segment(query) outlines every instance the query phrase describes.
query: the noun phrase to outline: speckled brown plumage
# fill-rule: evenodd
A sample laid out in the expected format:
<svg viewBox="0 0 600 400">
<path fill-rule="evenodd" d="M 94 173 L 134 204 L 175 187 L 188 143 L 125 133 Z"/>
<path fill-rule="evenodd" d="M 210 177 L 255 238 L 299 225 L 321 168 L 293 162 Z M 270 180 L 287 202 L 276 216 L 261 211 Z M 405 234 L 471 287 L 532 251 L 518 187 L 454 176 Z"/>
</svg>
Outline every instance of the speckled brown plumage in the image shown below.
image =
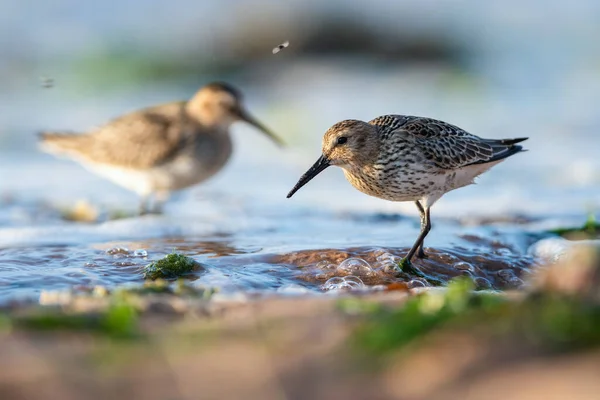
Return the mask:
<svg viewBox="0 0 600 400">
<path fill-rule="evenodd" d="M 414 201 L 419 209 L 422 221 L 422 233 L 406 258 L 410 261 L 417 249 L 421 258 L 425 256 L 422 247 L 423 240 L 429 230 L 429 209 L 441 196 L 449 191 L 471 184 L 476 177 L 504 159 L 523 150 L 519 143 L 527 138 L 497 140 L 480 138 L 450 124 L 435 119 L 412 116 L 394 115 L 384 115 L 367 122 L 355 120 L 345 120 L 334 125 L 324 134 L 321 158 L 300 180 L 288 195 L 289 198 L 301 187 L 329 165 L 336 165 L 342 168 L 347 179 L 358 190 L 372 196 L 392 201 Z"/>
<path fill-rule="evenodd" d="M 185 140 L 190 138 L 198 131 L 203 131 L 202 126 L 187 118 L 184 110 L 185 102 L 175 102 L 137 111 L 118 118 L 84 135 L 61 133 L 43 133 L 43 139 L 46 145 L 54 145 L 59 147 L 64 151 L 79 158 L 96 163 L 104 163 L 128 168 L 143 169 L 159 165 L 176 155 L 178 150 L 185 145 Z"/>
</svg>

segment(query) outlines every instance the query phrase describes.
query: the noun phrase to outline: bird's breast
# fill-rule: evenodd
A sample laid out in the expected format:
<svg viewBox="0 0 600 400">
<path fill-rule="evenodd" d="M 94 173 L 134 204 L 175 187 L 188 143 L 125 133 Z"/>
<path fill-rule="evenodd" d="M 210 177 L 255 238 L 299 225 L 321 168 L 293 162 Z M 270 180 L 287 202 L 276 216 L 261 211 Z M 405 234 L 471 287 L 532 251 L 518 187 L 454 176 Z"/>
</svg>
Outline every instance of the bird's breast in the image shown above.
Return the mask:
<svg viewBox="0 0 600 400">
<path fill-rule="evenodd" d="M 232 144 L 228 134 L 219 135 L 201 136 L 193 138 L 188 142 L 184 144 L 178 154 L 170 162 L 159 167 L 160 172 L 164 177 L 162 186 L 168 187 L 170 190 L 184 188 L 204 181 L 216 174 L 225 166 L 231 155 L 232 151 Z"/>
<path fill-rule="evenodd" d="M 425 166 L 418 164 L 403 163 L 397 164 L 386 164 L 375 164 L 367 167 L 359 168 L 353 168 L 343 169 L 347 179 L 355 188 L 364 193 L 372 196 L 392 201 L 414 201 L 430 194 L 438 191 L 440 186 L 444 184 L 445 178 L 426 170 Z"/>
</svg>

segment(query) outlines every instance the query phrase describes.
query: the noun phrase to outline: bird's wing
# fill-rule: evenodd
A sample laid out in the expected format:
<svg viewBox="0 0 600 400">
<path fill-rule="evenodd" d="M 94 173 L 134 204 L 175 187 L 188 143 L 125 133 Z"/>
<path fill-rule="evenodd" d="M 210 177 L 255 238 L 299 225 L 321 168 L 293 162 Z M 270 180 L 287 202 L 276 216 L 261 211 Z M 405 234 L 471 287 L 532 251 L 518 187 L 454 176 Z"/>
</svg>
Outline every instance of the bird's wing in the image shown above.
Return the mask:
<svg viewBox="0 0 600 400">
<path fill-rule="evenodd" d="M 82 137 L 79 151 L 79 155 L 91 162 L 100 163 L 108 163 L 128 168 L 142 169 L 158 165 L 166 161 L 180 148 L 183 132 L 183 102 L 176 102 L 140 110 L 117 118 L 103 126 Z"/>
<path fill-rule="evenodd" d="M 420 149 L 425 158 L 439 168 L 446 169 L 460 168 L 469 165 L 494 161 L 496 156 L 510 146 L 505 145 L 493 147 L 495 141 L 482 139 L 448 123 L 430 118 L 396 115 L 387 115 L 375 119 L 369 123 L 379 126 L 383 135 L 402 134 L 416 146 Z"/>
</svg>

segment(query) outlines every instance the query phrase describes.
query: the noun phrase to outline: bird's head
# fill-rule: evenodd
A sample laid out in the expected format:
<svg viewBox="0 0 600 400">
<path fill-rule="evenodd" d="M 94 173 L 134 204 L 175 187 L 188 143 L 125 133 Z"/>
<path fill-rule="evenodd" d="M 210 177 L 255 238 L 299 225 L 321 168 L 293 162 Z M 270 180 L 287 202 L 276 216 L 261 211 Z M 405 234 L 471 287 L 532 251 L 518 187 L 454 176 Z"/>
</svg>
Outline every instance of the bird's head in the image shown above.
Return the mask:
<svg viewBox="0 0 600 400">
<path fill-rule="evenodd" d="M 334 125 L 326 131 L 323 138 L 322 147 L 322 155 L 312 167 L 303 175 L 295 186 L 287 196 L 289 198 L 298 190 L 326 168 L 333 165 L 346 169 L 360 168 L 375 161 L 379 152 L 380 140 L 379 132 L 376 127 L 366 122 L 355 120 L 344 120 Z"/>
<path fill-rule="evenodd" d="M 252 116 L 245 108 L 242 103 L 242 95 L 240 91 L 227 83 L 219 82 L 213 82 L 201 88 L 187 104 L 186 107 L 188 113 L 202 124 L 209 127 L 217 127 L 226 130 L 235 122 L 240 120 L 248 123 L 261 131 L 277 144 L 281 146 L 283 142 L 261 123 Z"/>
</svg>

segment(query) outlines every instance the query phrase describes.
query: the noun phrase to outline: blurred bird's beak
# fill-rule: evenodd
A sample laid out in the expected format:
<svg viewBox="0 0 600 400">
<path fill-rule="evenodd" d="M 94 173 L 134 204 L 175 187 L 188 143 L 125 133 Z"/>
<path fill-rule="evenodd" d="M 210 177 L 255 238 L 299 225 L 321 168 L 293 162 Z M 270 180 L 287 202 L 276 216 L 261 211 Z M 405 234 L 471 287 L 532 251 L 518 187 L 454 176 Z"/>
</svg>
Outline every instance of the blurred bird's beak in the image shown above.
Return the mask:
<svg viewBox="0 0 600 400">
<path fill-rule="evenodd" d="M 326 157 L 322 155 L 312 167 L 303 175 L 301 177 L 297 183 L 289 193 L 286 197 L 289 198 L 302 187 L 315 177 L 321 172 L 331 165 L 329 160 Z"/>
<path fill-rule="evenodd" d="M 245 110 L 240 108 L 236 113 L 239 118 L 244 121 L 248 123 L 256 128 L 261 131 L 277 144 L 279 147 L 283 147 L 285 145 L 283 141 L 268 129 Z"/>
</svg>

